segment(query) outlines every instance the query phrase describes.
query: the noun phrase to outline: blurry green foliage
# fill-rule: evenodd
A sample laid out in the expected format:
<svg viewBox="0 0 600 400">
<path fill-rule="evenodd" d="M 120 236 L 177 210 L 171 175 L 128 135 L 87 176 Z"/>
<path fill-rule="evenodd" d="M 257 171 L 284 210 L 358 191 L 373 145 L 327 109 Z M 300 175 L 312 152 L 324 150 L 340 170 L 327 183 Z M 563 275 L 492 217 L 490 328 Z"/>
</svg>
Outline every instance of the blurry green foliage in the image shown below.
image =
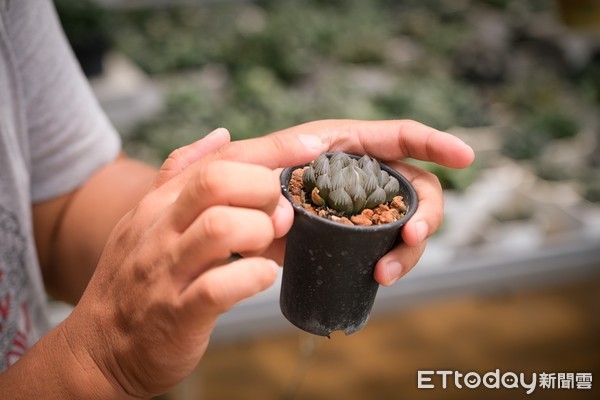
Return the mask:
<svg viewBox="0 0 600 400">
<path fill-rule="evenodd" d="M 527 119 L 519 126 L 509 129 L 507 129 L 504 142 L 503 150 L 505 154 L 515 159 L 531 159 L 541 154 L 544 149 L 552 140 L 559 139 L 572 138 L 579 132 L 580 126 L 578 120 L 574 117 L 563 113 L 559 111 L 549 111 L 531 116 Z"/>
<path fill-rule="evenodd" d="M 385 42 L 397 21 L 385 10 L 362 1 L 349 1 L 345 6 L 312 1 L 285 1 L 260 3 L 256 5 L 218 4 L 201 7 L 170 8 L 166 10 L 146 10 L 122 14 L 117 35 L 121 48 L 133 57 L 146 71 L 156 74 L 184 68 L 197 68 L 211 62 L 224 63 L 234 71 L 253 65 L 266 65 L 285 81 L 290 81 L 313 69 L 311 63 L 317 55 L 327 55 L 345 62 L 382 62 Z"/>
<path fill-rule="evenodd" d="M 479 174 L 479 167 L 477 163 L 475 163 L 468 168 L 457 170 L 441 166 L 437 164 L 429 162 L 425 162 L 411 159 L 409 162 L 414 165 L 418 166 L 432 173 L 437 176 L 444 190 L 452 190 L 463 191 L 471 185 L 475 181 Z"/>
<path fill-rule="evenodd" d="M 98 5 L 92 0 L 53 0 L 60 18 L 64 31 L 70 42 L 74 45 L 81 45 L 98 39 L 109 40 L 110 34 L 111 14 L 106 10 Z"/>
<path fill-rule="evenodd" d="M 330 118 L 384 119 L 406 118 L 415 119 L 440 129 L 494 125 L 505 126 L 503 152 L 517 159 L 536 159 L 551 140 L 562 140 L 579 133 L 578 103 L 599 98 L 597 70 L 588 66 L 571 81 L 557 68 L 550 68 L 546 59 L 533 56 L 517 68 L 508 70 L 506 79 L 501 85 L 487 86 L 455 78 L 452 59 L 473 34 L 474 10 L 482 8 L 505 13 L 503 21 L 523 43 L 530 43 L 523 36 L 524 28 L 536 14 L 553 9 L 554 2 L 550 0 L 371 0 L 265 0 L 253 2 L 212 2 L 206 5 L 122 12 L 114 15 L 113 33 L 118 47 L 162 85 L 166 94 L 166 108 L 160 115 L 138 127 L 125 144 L 147 146 L 159 160 L 175 148 L 195 140 L 219 126 L 227 127 L 235 140 L 255 136 L 311 120 Z M 448 188 L 465 188 L 478 170 L 455 171 L 429 165 Z M 216 78 L 206 71 L 220 70 Z M 519 46 L 519 42 L 510 42 L 509 46 Z"/>
<path fill-rule="evenodd" d="M 583 181 L 584 187 L 584 196 L 587 200 L 591 202 L 600 203 L 600 179 L 598 179 L 597 171 L 596 169 L 596 174 L 590 174 L 584 177 Z"/>
<path fill-rule="evenodd" d="M 440 129 L 447 129 L 453 126 L 473 127 L 486 125 L 490 123 L 488 114 L 472 88 L 459 84 L 455 81 L 447 78 L 425 77 L 416 76 L 408 73 L 397 81 L 390 91 L 374 98 L 374 103 L 384 115 L 396 118 L 411 118 Z"/>
<path fill-rule="evenodd" d="M 576 74 L 575 79 L 580 88 L 583 95 L 591 101 L 596 103 L 600 107 L 600 49 L 593 58 Z"/>
</svg>

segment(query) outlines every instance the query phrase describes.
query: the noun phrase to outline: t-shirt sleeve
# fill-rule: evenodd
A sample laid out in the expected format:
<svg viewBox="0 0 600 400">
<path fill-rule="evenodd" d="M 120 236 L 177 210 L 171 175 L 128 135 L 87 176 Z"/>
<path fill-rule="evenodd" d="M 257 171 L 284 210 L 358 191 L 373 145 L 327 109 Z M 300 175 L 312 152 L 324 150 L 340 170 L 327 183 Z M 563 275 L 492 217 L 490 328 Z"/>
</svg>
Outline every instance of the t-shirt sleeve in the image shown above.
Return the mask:
<svg viewBox="0 0 600 400">
<path fill-rule="evenodd" d="M 80 186 L 97 170 L 117 157 L 121 147 L 120 138 L 100 107 L 68 44 L 51 1 L 47 0 L 29 0 L 15 3 L 28 3 L 20 21 L 11 20 L 13 27 L 12 32 L 15 45 L 15 56 L 23 85 L 24 98 L 31 163 L 31 194 L 33 202 L 47 200 L 70 191 Z"/>
</svg>

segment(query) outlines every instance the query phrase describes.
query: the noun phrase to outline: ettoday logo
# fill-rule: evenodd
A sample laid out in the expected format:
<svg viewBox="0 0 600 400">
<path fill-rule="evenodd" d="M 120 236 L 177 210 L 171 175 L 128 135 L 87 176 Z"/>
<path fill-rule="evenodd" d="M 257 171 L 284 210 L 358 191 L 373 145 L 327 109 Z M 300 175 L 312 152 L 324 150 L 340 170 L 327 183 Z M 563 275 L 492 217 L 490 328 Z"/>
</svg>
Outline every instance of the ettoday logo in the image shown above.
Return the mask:
<svg viewBox="0 0 600 400">
<path fill-rule="evenodd" d="M 506 388 L 510 389 L 515 388 L 525 388 L 527 394 L 531 394 L 536 388 L 537 384 L 537 374 L 533 373 L 531 377 L 526 377 L 524 373 L 517 374 L 512 372 L 501 373 L 499 369 L 485 373 L 483 376 L 476 372 L 469 372 L 465 374 L 457 371 L 444 370 L 436 371 L 418 371 L 418 388 L 423 389 L 432 389 L 436 387 L 435 381 L 440 381 L 442 390 L 448 388 L 448 382 L 453 382 L 455 387 L 461 389 L 464 387 L 471 389 L 477 388 L 483 385 L 488 388 L 493 389 Z M 437 375 L 439 378 L 435 379 Z"/>
<path fill-rule="evenodd" d="M 451 384 L 460 389 L 464 388 L 473 389 L 483 386 L 490 389 L 498 389 L 502 388 L 511 389 L 523 388 L 527 394 L 531 394 L 539 387 L 543 389 L 591 389 L 592 381 L 592 374 L 588 372 L 584 373 L 542 373 L 538 374 L 534 373 L 527 375 L 523 373 L 503 372 L 498 369 L 494 371 L 490 371 L 482 375 L 476 372 L 462 373 L 458 371 L 442 370 L 435 371 L 429 370 L 418 371 L 417 378 L 417 387 L 420 389 L 429 389 L 440 388 L 445 389 Z"/>
</svg>

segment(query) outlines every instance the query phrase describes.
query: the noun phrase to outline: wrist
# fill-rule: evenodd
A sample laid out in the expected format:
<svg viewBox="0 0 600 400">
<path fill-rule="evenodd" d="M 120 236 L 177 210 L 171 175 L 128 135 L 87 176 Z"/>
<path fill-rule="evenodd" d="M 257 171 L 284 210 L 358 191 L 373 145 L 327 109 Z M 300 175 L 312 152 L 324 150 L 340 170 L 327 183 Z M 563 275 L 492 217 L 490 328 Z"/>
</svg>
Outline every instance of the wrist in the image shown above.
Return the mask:
<svg viewBox="0 0 600 400">
<path fill-rule="evenodd" d="M 92 346 L 98 346 L 99 342 L 88 336 L 79 334 L 78 329 L 69 330 L 69 321 L 68 319 L 60 325 L 53 332 L 60 344 L 50 350 L 55 354 L 50 356 L 58 360 L 63 369 L 61 380 L 73 399 L 104 399 L 125 400 L 142 399 L 129 394 L 110 373 L 104 360 L 98 359 L 98 352 L 92 352 Z"/>
<path fill-rule="evenodd" d="M 84 399 L 94 400 L 99 399 L 122 400 L 139 399 L 128 394 L 120 387 L 116 381 L 110 378 L 88 352 L 84 343 L 70 336 L 63 323 L 49 332 L 37 343 L 14 365 L 3 374 L 0 386 L 8 388 L 8 399 L 29 399 L 36 398 L 69 400 Z"/>
<path fill-rule="evenodd" d="M 99 399 L 124 400 L 135 399 L 107 377 L 93 360 L 77 347 L 83 347 L 75 343 L 67 337 L 63 324 L 49 332 L 18 361 L 0 375 L 0 386 L 3 398 L 14 400 L 40 398 L 51 400 Z"/>
</svg>

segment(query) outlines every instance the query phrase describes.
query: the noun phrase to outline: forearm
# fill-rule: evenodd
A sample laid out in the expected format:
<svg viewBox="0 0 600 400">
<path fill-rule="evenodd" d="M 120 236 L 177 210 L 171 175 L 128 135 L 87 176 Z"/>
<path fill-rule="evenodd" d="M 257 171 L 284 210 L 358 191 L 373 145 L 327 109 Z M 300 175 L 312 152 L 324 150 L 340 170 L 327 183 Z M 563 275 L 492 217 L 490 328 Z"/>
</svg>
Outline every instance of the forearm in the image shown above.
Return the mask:
<svg viewBox="0 0 600 400">
<path fill-rule="evenodd" d="M 144 164 L 122 157 L 104 167 L 94 175 L 82 186 L 74 192 L 48 203 L 34 206 L 34 216 L 39 255 L 48 291 L 57 298 L 73 303 L 78 301 L 95 269 L 109 234 L 117 222 L 136 205 L 149 188 L 156 174 L 154 169 Z"/>
<path fill-rule="evenodd" d="M 3 400 L 21 400 L 37 399 L 56 400 L 83 399 L 129 399 L 130 397 L 114 382 L 109 381 L 95 362 L 84 351 L 78 351 L 80 344 L 70 342 L 63 330 L 63 326 L 59 325 L 46 335 L 35 345 L 15 364 L 0 374 L 0 386 Z"/>
</svg>

